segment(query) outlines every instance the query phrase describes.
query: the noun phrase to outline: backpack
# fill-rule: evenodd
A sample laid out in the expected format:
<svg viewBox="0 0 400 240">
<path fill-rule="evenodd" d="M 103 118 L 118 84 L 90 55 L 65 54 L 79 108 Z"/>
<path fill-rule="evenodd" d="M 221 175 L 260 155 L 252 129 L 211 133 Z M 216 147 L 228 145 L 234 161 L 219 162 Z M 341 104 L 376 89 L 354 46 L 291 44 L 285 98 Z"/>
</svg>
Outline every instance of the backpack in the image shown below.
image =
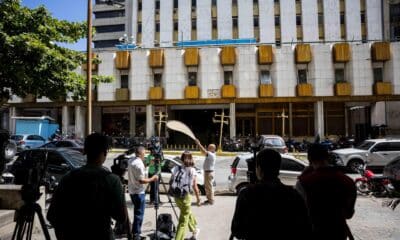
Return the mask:
<svg viewBox="0 0 400 240">
<path fill-rule="evenodd" d="M 172 215 L 170 214 L 161 214 L 157 217 L 157 221 L 156 223 L 158 231 L 157 236 L 158 234 L 158 239 L 173 239 L 175 236 L 176 230 L 174 224 L 172 220 Z"/>
<path fill-rule="evenodd" d="M 189 195 L 192 191 L 191 186 L 192 178 L 192 174 L 190 170 L 189 173 L 186 169 L 181 166 L 179 166 L 177 171 L 173 174 L 171 178 L 169 191 L 169 195 L 178 198 L 184 198 L 188 193 Z"/>
</svg>

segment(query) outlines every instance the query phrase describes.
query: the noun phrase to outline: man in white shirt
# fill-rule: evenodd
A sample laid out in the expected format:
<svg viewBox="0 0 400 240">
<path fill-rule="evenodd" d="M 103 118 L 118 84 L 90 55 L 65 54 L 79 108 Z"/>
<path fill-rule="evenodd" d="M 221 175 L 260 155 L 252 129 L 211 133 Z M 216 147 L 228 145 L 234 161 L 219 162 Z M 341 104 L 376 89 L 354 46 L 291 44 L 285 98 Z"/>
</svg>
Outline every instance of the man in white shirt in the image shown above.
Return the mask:
<svg viewBox="0 0 400 240">
<path fill-rule="evenodd" d="M 198 139 L 194 140 L 200 149 L 200 150 L 206 157 L 203 164 L 204 176 L 204 181 L 207 200 L 203 203 L 206 205 L 210 205 L 214 204 L 214 189 L 213 187 L 214 175 L 216 156 L 216 145 L 214 144 L 209 144 L 207 148 L 203 147 Z"/>
<path fill-rule="evenodd" d="M 128 169 L 128 189 L 132 202 L 134 206 L 133 223 L 132 230 L 134 236 L 134 240 L 141 240 L 141 228 L 144 216 L 145 204 L 145 184 L 156 181 L 158 181 L 158 175 L 154 175 L 153 177 L 149 178 L 145 178 L 145 167 L 143 162 L 145 158 L 145 148 L 141 146 L 136 149 L 135 153 L 136 157 L 129 160 Z"/>
</svg>

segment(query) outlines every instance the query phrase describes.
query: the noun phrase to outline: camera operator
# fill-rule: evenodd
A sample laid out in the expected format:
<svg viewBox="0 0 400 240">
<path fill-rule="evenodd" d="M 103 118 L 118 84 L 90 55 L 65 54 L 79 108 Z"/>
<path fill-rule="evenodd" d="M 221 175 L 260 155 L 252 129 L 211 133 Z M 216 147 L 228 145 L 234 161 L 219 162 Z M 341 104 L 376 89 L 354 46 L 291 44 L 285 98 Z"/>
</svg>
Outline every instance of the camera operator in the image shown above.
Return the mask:
<svg viewBox="0 0 400 240">
<path fill-rule="evenodd" d="M 150 178 L 160 173 L 163 166 L 165 162 L 163 158 L 163 155 L 161 145 L 159 140 L 157 137 L 153 137 L 150 142 L 151 144 L 149 148 L 150 152 L 150 154 L 146 157 L 145 162 L 146 166 L 148 166 L 148 177 Z M 160 201 L 159 196 L 156 196 L 156 187 L 159 186 L 156 182 L 152 182 L 148 185 L 150 185 L 150 203 L 148 204 L 154 204 L 156 197 L 158 198 L 158 203 L 160 203 Z"/>
</svg>

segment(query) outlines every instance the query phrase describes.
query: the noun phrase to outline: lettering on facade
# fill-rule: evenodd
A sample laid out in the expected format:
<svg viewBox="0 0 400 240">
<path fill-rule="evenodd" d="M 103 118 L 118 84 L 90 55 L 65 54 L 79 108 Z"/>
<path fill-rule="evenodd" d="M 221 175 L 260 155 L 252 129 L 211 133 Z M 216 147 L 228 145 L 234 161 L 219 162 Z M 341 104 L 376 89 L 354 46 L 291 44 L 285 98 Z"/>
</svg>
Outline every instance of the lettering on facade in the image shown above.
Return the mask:
<svg viewBox="0 0 400 240">
<path fill-rule="evenodd" d="M 208 98 L 220 98 L 220 89 L 209 89 L 208 88 L 207 93 Z"/>
</svg>

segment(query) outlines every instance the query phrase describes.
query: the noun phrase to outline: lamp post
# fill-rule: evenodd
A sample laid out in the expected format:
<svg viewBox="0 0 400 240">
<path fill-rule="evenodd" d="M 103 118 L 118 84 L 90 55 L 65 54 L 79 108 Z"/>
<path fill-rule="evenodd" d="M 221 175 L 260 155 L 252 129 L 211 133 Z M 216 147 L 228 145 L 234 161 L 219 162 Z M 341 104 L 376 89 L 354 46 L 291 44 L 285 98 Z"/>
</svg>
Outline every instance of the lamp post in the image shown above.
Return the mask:
<svg viewBox="0 0 400 240">
<path fill-rule="evenodd" d="M 88 0 L 87 24 L 87 90 L 86 88 L 87 94 L 87 122 L 86 131 L 87 135 L 91 134 L 92 132 L 92 52 L 91 48 L 92 36 L 92 1 Z"/>
</svg>

